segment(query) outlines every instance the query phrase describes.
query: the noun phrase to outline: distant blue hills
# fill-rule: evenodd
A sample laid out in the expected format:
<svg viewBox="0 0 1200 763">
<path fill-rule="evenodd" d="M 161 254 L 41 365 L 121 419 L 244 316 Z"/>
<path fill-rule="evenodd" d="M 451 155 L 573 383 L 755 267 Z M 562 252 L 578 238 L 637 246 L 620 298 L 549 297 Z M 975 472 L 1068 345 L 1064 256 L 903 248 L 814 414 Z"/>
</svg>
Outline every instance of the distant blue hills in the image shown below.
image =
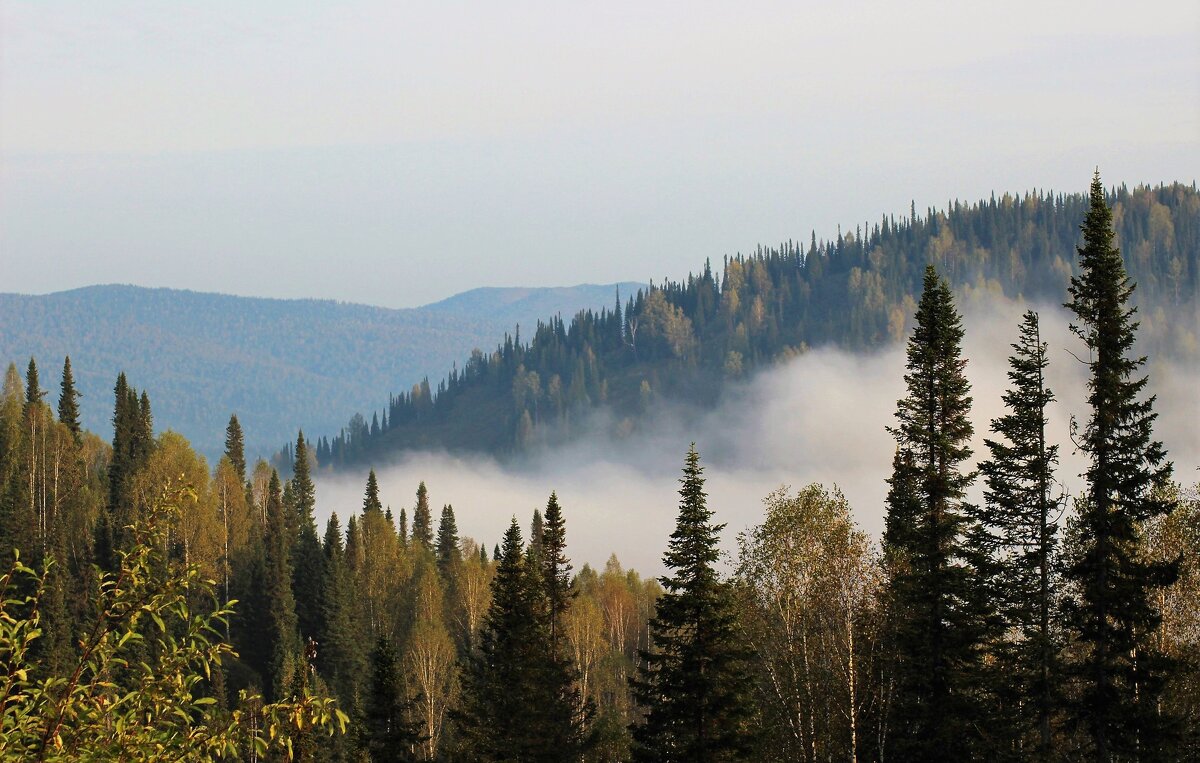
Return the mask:
<svg viewBox="0 0 1200 763">
<path fill-rule="evenodd" d="M 169 428 L 180 432 L 210 458 L 220 454 L 228 415 L 236 412 L 245 432 L 249 452 L 266 456 L 293 437 L 301 423 L 315 435 L 338 430 L 355 411 L 383 408 L 389 391 L 407 390 L 427 375 L 434 385 L 454 363 L 462 364 L 473 348 L 491 349 L 520 324 L 531 336 L 536 322 L 560 314 L 567 320 L 579 310 L 613 305 L 618 287 L 623 297 L 634 293 L 642 284 L 630 283 L 538 288 L 477 288 L 419 308 L 392 309 L 332 301 L 252 298 L 183 290 L 117 285 L 93 286 L 43 295 L 0 294 L 0 361 L 15 362 L 23 375 L 30 355 L 36 358 L 48 402 L 56 404 L 63 357 L 70 354 L 85 426 L 107 438 L 111 435 L 112 389 L 118 372 L 124 371 L 132 385 L 150 394 L 157 432 Z"/>
</svg>

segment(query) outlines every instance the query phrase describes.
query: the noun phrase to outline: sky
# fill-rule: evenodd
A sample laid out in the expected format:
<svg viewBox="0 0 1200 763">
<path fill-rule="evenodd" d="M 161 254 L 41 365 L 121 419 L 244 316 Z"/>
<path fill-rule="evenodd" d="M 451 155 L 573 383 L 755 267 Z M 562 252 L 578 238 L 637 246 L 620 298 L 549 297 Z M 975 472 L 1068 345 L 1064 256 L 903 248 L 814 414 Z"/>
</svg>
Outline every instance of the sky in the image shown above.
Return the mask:
<svg viewBox="0 0 1200 763">
<path fill-rule="evenodd" d="M 478 286 L 530 286 L 677 278 L 725 255 L 788 239 L 826 238 L 882 215 L 1033 188 L 1082 192 L 1097 165 L 1109 183 L 1192 182 L 1200 165 L 1200 3 L 1182 2 L 944 2 L 416 3 L 376 2 L 0 0 L 0 291 L 38 293 L 115 282 L 274 297 L 322 297 L 394 307 L 421 305 Z"/>
</svg>

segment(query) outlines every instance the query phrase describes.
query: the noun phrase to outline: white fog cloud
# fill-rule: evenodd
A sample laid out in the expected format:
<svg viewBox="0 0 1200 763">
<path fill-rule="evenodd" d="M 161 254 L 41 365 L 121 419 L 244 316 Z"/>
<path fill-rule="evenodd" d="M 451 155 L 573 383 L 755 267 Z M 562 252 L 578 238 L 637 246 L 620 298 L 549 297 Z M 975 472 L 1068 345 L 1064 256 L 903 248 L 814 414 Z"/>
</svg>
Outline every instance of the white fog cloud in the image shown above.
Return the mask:
<svg viewBox="0 0 1200 763">
<path fill-rule="evenodd" d="M 493 545 L 514 514 L 526 532 L 534 508 L 543 507 L 551 489 L 557 491 L 566 515 L 569 553 L 576 565 L 600 565 L 615 551 L 624 564 L 657 575 L 678 505 L 677 481 L 688 444 L 695 440 L 705 468 L 710 506 L 726 525 L 724 547 L 733 552 L 737 533 L 761 521 L 762 497 L 783 483 L 797 488 L 814 481 L 839 486 L 850 501 L 859 524 L 877 537 L 882 532 L 886 486 L 894 443 L 884 428 L 892 423 L 896 400 L 903 394 L 904 347 L 896 345 L 874 354 L 854 354 L 830 349 L 816 350 L 727 390 L 721 405 L 699 415 L 666 407 L 637 434 L 624 439 L 613 438 L 608 422 L 597 421 L 591 434 L 563 447 L 537 451 L 518 464 L 501 464 L 490 458 L 422 452 L 407 454 L 397 463 L 377 470 L 383 501 L 396 512 L 413 504 L 417 483 L 427 482 L 435 515 L 443 503 L 453 503 L 460 532 Z M 1003 411 L 1000 395 L 1007 386 L 1007 360 L 1022 308 L 1009 302 L 967 308 L 965 350 L 974 399 L 975 452 L 981 455 L 989 421 Z M 1060 478 L 1075 491 L 1084 461 L 1073 452 L 1069 437 L 1070 415 L 1081 417 L 1085 368 L 1066 351 L 1079 352 L 1079 342 L 1068 334 L 1066 317 L 1058 307 L 1042 308 L 1044 338 L 1050 346 L 1049 384 L 1060 400 L 1050 411 L 1050 436 L 1061 448 Z M 1150 371 L 1161 417 L 1156 431 L 1175 460 L 1177 479 L 1194 482 L 1200 457 L 1200 409 L 1194 389 L 1195 369 L 1157 362 Z M 343 519 L 361 506 L 366 469 L 360 473 L 319 478 L 318 505 L 324 516 L 335 509 Z"/>
</svg>

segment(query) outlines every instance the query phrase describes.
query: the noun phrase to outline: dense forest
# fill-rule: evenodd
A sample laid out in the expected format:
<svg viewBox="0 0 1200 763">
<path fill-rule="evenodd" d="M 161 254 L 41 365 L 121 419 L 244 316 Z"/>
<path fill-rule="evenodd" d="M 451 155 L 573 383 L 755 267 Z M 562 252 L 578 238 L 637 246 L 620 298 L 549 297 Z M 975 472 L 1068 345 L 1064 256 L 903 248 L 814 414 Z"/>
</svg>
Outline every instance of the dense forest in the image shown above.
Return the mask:
<svg viewBox="0 0 1200 763">
<path fill-rule="evenodd" d="M 4 576 L 0 629 L 0 758 L 38 760 L 98 759 L 428 761 L 1195 760 L 1200 754 L 1200 493 L 1179 483 L 1153 429 L 1156 414 L 1135 344 L 1134 290 L 1114 241 L 1112 213 L 1097 177 L 1084 210 L 1077 271 L 1060 296 L 1075 316 L 1079 356 L 1089 358 L 1086 388 L 1046 389 L 1047 353 L 1035 311 L 1014 327 L 1004 415 L 992 421 L 979 469 L 971 469 L 972 393 L 963 372 L 962 323 L 951 285 L 932 264 L 923 270 L 907 338 L 906 391 L 888 428 L 896 442 L 881 543 L 860 531 L 842 494 L 818 484 L 765 496 L 763 521 L 741 533 L 731 569 L 718 564 L 719 507 L 708 506 L 704 470 L 695 445 L 684 456 L 675 532 L 664 540 L 664 576 L 646 580 L 612 557 L 601 571 L 569 560 L 569 511 L 552 491 L 527 524 L 514 518 L 503 538 L 479 541 L 459 536 L 454 506 L 435 507 L 435 486 L 414 485 L 414 502 L 394 513 L 382 504 L 376 474 L 366 478 L 361 509 L 317 528 L 312 444 L 298 435 L 287 480 L 263 460 L 249 466 L 237 417 L 228 420 L 225 451 L 213 470 L 178 433 L 154 434 L 151 402 L 121 375 L 116 382 L 112 443 L 82 429 L 70 362 L 64 363 L 55 408 L 46 402 L 37 362 L 7 369 L 0 405 L 0 546 L 18 551 Z M 1089 459 L 1084 490 L 1067 501 L 1056 477 L 1059 445 L 1046 438 L 1046 409 L 1067 396 L 1088 402 L 1074 445 Z M 965 497 L 977 479 L 985 488 L 978 506 Z"/>
<path fill-rule="evenodd" d="M 725 383 L 811 348 L 830 344 L 851 350 L 864 350 L 900 340 L 910 328 L 926 264 L 934 264 L 963 300 L 975 301 L 997 296 L 1058 304 L 1081 264 L 1074 253 L 1088 196 L 1029 193 L 1023 196 L 1004 195 L 972 204 L 950 203 L 946 209 L 864 224 L 829 241 L 791 242 L 726 259 L 717 273 L 710 264 L 679 282 L 668 280 L 631 295 L 615 295 L 612 308 L 582 311 L 568 321 L 557 315 L 523 335 L 520 328 L 490 353 L 478 351 L 434 386 L 428 379 L 391 397 L 385 408 L 369 416 L 355 415 L 339 433 L 316 440 L 317 459 L 323 466 L 379 463 L 403 449 L 442 448 L 504 454 L 569 437 L 596 407 L 613 411 L 617 436 L 635 430 L 642 411 L 662 400 L 706 406 L 718 398 Z M 1197 321 L 1177 318 L 1196 315 L 1200 271 L 1200 195 L 1193 184 L 1109 190 L 1116 237 L 1125 254 L 1125 264 L 1140 286 L 1136 292 L 1143 348 L 1177 357 L 1200 355 Z M 294 455 L 286 447 L 276 462 L 283 467 Z"/>
</svg>

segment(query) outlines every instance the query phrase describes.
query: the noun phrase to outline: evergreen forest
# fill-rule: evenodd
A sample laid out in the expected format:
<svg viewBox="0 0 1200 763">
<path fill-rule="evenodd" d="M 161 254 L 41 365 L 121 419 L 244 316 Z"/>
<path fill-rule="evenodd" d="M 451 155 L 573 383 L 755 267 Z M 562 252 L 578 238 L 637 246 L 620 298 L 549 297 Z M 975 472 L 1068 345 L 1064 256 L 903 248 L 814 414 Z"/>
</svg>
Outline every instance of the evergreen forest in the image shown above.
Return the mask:
<svg viewBox="0 0 1200 763">
<path fill-rule="evenodd" d="M 616 437 L 635 432 L 644 412 L 664 401 L 700 407 L 712 406 L 727 384 L 816 347 L 833 346 L 860 352 L 902 340 L 912 329 L 926 264 L 933 264 L 966 304 L 984 304 L 996 297 L 1058 306 L 1082 264 L 1075 251 L 1089 195 L 1030 193 L 1019 196 L 1007 194 L 970 204 L 954 202 L 900 219 L 889 217 L 842 232 L 830 241 L 789 242 L 726 258 L 717 268 L 711 262 L 682 280 L 665 280 L 633 294 L 614 294 L 611 309 L 585 310 L 565 320 L 560 314 L 529 328 L 519 326 L 491 352 L 476 350 L 435 385 L 427 379 L 392 395 L 379 412 L 354 415 L 340 432 L 317 437 L 314 448 L 323 467 L 378 464 L 400 451 L 431 448 L 483 452 L 502 457 L 579 435 L 594 410 L 611 412 Z M 1139 308 L 1139 348 L 1167 357 L 1200 358 L 1200 195 L 1194 186 L 1177 184 L 1106 190 L 1115 236 L 1137 289 L 1131 299 Z M 282 469 L 295 457 L 287 446 L 273 462 Z"/>
<path fill-rule="evenodd" d="M 383 414 L 328 439 L 296 435 L 282 468 L 248 458 L 241 422 L 229 417 L 223 455 L 212 465 L 176 432 L 155 433 L 152 400 L 122 373 L 115 381 L 111 439 L 83 429 L 69 357 L 52 384 L 35 358 L 7 368 L 0 397 L 0 582 L 0 758 L 5 760 L 612 761 L 1184 761 L 1200 759 L 1200 493 L 1189 464 L 1176 471 L 1155 432 L 1156 402 L 1147 392 L 1147 353 L 1195 346 L 1197 326 L 1163 317 L 1195 302 L 1200 232 L 1200 194 L 1182 185 L 1105 192 L 1098 174 L 1086 196 L 1004 198 L 847 232 L 831 243 L 765 249 L 615 301 L 613 308 L 540 324 L 527 344 L 515 333 L 492 355 L 477 354 L 431 391 L 427 383 L 394 397 Z M 472 507 L 437 505 L 437 484 L 408 485 L 413 501 L 395 511 L 383 504 L 378 476 L 367 469 L 360 506 L 342 516 L 316 507 L 316 469 L 370 461 L 397 448 L 433 444 L 507 452 L 566 433 L 583 410 L 606 403 L 629 416 L 661 398 L 712 401 L 724 382 L 821 343 L 865 350 L 890 340 L 905 341 L 904 394 L 885 426 L 895 441 L 882 539 L 864 533 L 838 489 L 816 483 L 763 496 L 762 520 L 741 532 L 728 564 L 720 558 L 721 506 L 709 500 L 702 443 L 679 443 L 678 504 L 658 579 L 644 577 L 614 556 L 600 569 L 571 560 L 572 511 L 547 484 L 545 504 L 495 538 L 464 538 L 457 520 Z M 1012 327 L 1003 416 L 976 422 L 963 351 L 962 303 L 978 292 L 1066 305 L 1073 317 L 1074 358 L 1050 356 L 1033 309 Z M 1070 444 L 1047 439 L 1047 409 L 1069 398 L 1087 407 Z M 1082 491 L 1066 497 L 1059 476 L 1059 451 L 1071 448 L 1087 457 Z M 1087 382 L 1076 389 L 1048 389 L 1049 364 L 1084 362 Z M 987 432 L 984 453 L 971 452 L 975 428 Z"/>
</svg>

